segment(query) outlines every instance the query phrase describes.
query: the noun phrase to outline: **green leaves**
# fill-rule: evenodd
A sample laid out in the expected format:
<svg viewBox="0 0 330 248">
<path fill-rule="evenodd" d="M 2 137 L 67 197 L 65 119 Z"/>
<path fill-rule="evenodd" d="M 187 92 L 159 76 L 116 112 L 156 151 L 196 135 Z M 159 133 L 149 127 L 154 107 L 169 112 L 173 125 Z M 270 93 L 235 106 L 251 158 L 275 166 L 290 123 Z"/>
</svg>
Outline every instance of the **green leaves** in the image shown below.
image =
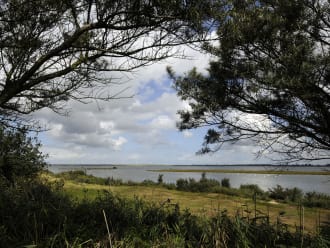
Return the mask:
<svg viewBox="0 0 330 248">
<path fill-rule="evenodd" d="M 114 83 L 116 77 L 110 76 L 115 72 L 131 72 L 136 69 L 164 59 L 174 55 L 171 48 L 185 44 L 192 44 L 205 39 L 209 26 L 204 24 L 209 18 L 214 1 L 197 0 L 185 1 L 149 1 L 113 0 L 91 1 L 61 0 L 57 1 L 25 0 L 11 0 L 1 4 L 0 19 L 0 115 L 11 121 L 27 124 L 22 116 L 43 108 L 48 107 L 58 113 L 66 113 L 63 109 L 64 102 L 70 99 L 86 101 L 88 99 L 110 100 L 121 96 L 122 91 L 112 92 L 108 86 Z M 116 84 L 122 83 L 116 80 Z"/>
<path fill-rule="evenodd" d="M 330 11 L 330 4 L 323 1 L 279 1 L 225 1 L 228 7 L 223 9 L 216 16 L 219 25 L 217 33 L 219 42 L 218 46 L 207 44 L 203 47 L 209 53 L 217 56 L 217 60 L 210 62 L 209 75 L 201 75 L 194 69 L 184 77 L 174 78 L 178 94 L 182 99 L 190 102 L 191 110 L 183 112 L 181 127 L 189 128 L 201 126 L 222 126 L 216 131 L 220 138 L 216 143 L 209 134 L 205 136 L 206 151 L 216 151 L 223 142 L 250 138 L 270 152 L 280 152 L 287 160 L 313 159 L 326 159 L 330 157 L 330 137 L 329 133 L 330 119 L 330 82 L 328 77 L 330 65 L 330 43 L 330 22 L 326 16 Z M 264 123 L 243 120 L 244 116 L 248 118 L 251 114 L 260 116 Z M 215 143 L 220 144 L 212 148 L 206 145 Z M 236 115 L 242 118 L 232 118 Z M 266 124 L 270 121 L 271 125 Z"/>
<path fill-rule="evenodd" d="M 29 137 L 26 131 L 19 131 L 0 127 L 0 180 L 4 180 L 7 184 L 13 184 L 20 180 L 27 180 L 35 176 L 46 165 L 44 161 L 45 156 L 39 151 L 40 145 L 36 139 Z"/>
</svg>

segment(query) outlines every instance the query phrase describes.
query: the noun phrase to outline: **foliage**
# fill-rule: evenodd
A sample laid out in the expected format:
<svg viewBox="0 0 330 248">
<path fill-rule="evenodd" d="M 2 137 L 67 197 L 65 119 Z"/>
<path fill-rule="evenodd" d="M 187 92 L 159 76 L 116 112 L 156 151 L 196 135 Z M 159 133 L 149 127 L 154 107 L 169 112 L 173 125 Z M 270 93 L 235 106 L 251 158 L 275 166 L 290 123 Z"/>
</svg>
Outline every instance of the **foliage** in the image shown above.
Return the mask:
<svg viewBox="0 0 330 248">
<path fill-rule="evenodd" d="M 315 0 L 291 1 L 282 0 L 276 1 L 230 1 L 221 1 L 225 6 L 214 15 L 218 23 L 217 38 L 219 45 L 205 44 L 205 50 L 217 58 L 209 64 L 208 75 L 198 73 L 195 68 L 182 77 L 176 77 L 169 67 L 169 74 L 174 80 L 179 96 L 190 103 L 190 109 L 180 110 L 181 120 L 178 126 L 182 130 L 208 126 L 210 128 L 205 136 L 204 143 L 200 153 L 214 152 L 220 149 L 225 142 L 233 143 L 249 139 L 261 146 L 260 152 L 276 152 L 283 156 L 282 159 L 290 162 L 303 159 L 312 160 L 326 159 L 330 157 L 329 153 L 330 147 L 329 119 L 330 99 L 330 57 L 329 48 L 330 22 L 328 17 L 330 12 L 330 5 L 328 1 Z"/>
<path fill-rule="evenodd" d="M 144 0 L 140 1 L 124 0 L 83 1 L 65 0 L 9 0 L 0 2 L 0 121 L 9 124 L 13 121 L 28 124 L 20 114 L 27 114 L 45 107 L 51 108 L 57 112 L 64 113 L 63 104 L 70 99 L 75 99 L 86 102 L 90 99 L 97 99 L 108 100 L 122 96 L 123 86 L 116 92 L 110 91 L 108 86 L 118 83 L 119 73 L 132 71 L 138 68 L 177 54 L 171 48 L 182 44 L 191 43 L 204 39 L 206 32 L 203 20 L 207 20 L 211 7 L 212 1 L 154 1 Z"/>
<path fill-rule="evenodd" d="M 210 218 L 193 216 L 187 211 L 181 211 L 179 206 L 168 201 L 158 204 L 145 202 L 138 198 L 128 200 L 114 195 L 107 191 L 99 193 L 99 197 L 92 201 L 85 201 L 73 202 L 62 193 L 61 189 L 51 183 L 35 181 L 19 189 L 7 188 L 0 193 L 0 217 L 2 221 L 0 225 L 0 247 L 22 247 L 30 245 L 40 247 L 106 247 L 109 243 L 103 212 L 104 211 L 110 230 L 111 241 L 114 247 L 234 247 L 274 247 L 287 246 L 300 247 L 301 241 L 299 233 L 291 232 L 281 222 L 270 224 L 267 217 L 256 220 L 243 215 L 238 215 L 233 218 L 228 216 L 226 211 L 219 212 L 217 216 Z M 330 241 L 320 234 L 313 236 L 304 234 L 304 246 L 325 247 Z"/>
<path fill-rule="evenodd" d="M 255 193 L 259 195 L 263 194 L 264 192 L 258 185 L 254 184 L 244 184 L 240 185 L 240 190 L 246 191 L 246 192 L 251 194 Z"/>
<path fill-rule="evenodd" d="M 330 196 L 325 194 L 314 192 L 307 192 L 304 196 L 303 201 L 303 205 L 309 207 L 315 207 L 330 208 Z"/>
<path fill-rule="evenodd" d="M 269 189 L 269 197 L 273 199 L 280 200 L 282 200 L 294 202 L 299 202 L 302 200 L 303 196 L 303 192 L 299 189 L 295 187 L 291 189 L 287 188 L 283 188 L 282 186 L 278 185 L 276 187 Z"/>
<path fill-rule="evenodd" d="M 163 177 L 164 175 L 163 174 L 159 174 L 158 177 L 157 182 L 159 183 L 157 184 L 162 184 L 163 182 Z"/>
<path fill-rule="evenodd" d="M 179 190 L 194 192 L 209 192 L 214 190 L 215 188 L 220 187 L 220 183 L 217 180 L 213 179 L 208 179 L 204 176 L 206 175 L 202 175 L 202 178 L 198 181 L 192 178 L 186 179 L 178 179 L 176 183 L 176 189 Z"/>
<path fill-rule="evenodd" d="M 250 198 L 255 198 L 265 200 L 273 199 L 279 201 L 302 204 L 306 207 L 311 207 L 330 208 L 330 196 L 321 193 L 311 192 L 303 193 L 302 190 L 296 187 L 292 188 L 283 188 L 282 186 L 278 185 L 265 191 L 261 189 L 258 185 L 252 184 L 244 184 L 240 185 L 239 189 L 227 187 L 221 183 L 225 178 L 220 182 L 214 179 L 207 178 L 206 173 L 202 173 L 200 180 L 198 181 L 192 178 L 186 179 L 181 178 L 176 181 L 176 184 L 170 183 L 164 183 L 160 184 L 151 180 L 145 180 L 141 183 L 129 181 L 125 183 L 122 179 L 106 178 L 98 178 L 91 175 L 86 175 L 84 171 L 69 171 L 67 172 L 63 172 L 55 175 L 57 178 L 62 179 L 70 180 L 75 182 L 82 183 L 117 186 L 124 185 L 134 186 L 138 185 L 155 187 L 156 186 L 164 187 L 171 190 L 175 190 L 191 192 L 200 192 L 219 193 L 234 196 L 238 196 Z M 229 178 L 225 184 L 230 186 Z"/>
<path fill-rule="evenodd" d="M 107 179 L 106 177 L 106 181 L 105 184 L 108 185 L 117 185 L 115 186 L 119 185 L 123 185 L 124 183 L 122 179 L 116 179 L 112 177 L 108 177 Z"/>
<path fill-rule="evenodd" d="M 50 185 L 44 184 L 34 180 L 29 182 L 20 184 L 15 187 L 5 187 L 1 184 L 0 203 L 0 212 L 1 220 L 0 247 L 21 247 L 28 244 L 27 241 L 37 243 L 41 241 L 46 236 L 55 235 L 62 229 L 65 224 L 66 219 L 72 210 L 68 199 L 63 195 L 58 192 L 52 191 Z"/>
<path fill-rule="evenodd" d="M 56 177 L 74 181 L 79 183 L 96 184 L 105 185 L 110 184 L 111 180 L 112 179 L 107 179 L 96 177 L 91 175 L 87 175 L 85 171 L 79 170 L 73 170 L 75 171 L 71 171 L 59 173 L 56 176 Z"/>
<path fill-rule="evenodd" d="M 39 150 L 41 145 L 36 138 L 29 137 L 27 131 L 23 130 L 16 130 L 10 129 L 0 126 L 0 181 L 3 181 L 7 184 L 13 184 L 20 180 L 27 180 L 32 178 L 39 172 L 40 172 L 45 165 L 44 159 L 45 157 Z"/>
<path fill-rule="evenodd" d="M 221 186 L 223 187 L 230 188 L 230 182 L 229 178 L 223 178 L 221 181 Z"/>
</svg>

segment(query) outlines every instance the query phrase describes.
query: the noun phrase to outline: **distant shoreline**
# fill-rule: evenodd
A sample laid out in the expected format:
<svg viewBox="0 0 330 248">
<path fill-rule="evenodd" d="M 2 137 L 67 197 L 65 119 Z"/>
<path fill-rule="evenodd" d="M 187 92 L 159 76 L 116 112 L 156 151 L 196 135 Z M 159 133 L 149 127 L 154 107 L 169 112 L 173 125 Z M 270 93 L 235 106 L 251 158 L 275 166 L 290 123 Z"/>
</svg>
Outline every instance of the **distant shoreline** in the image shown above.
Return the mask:
<svg viewBox="0 0 330 248">
<path fill-rule="evenodd" d="M 48 164 L 51 166 L 73 166 L 94 167 L 107 167 L 112 166 L 110 167 L 117 166 L 166 166 L 185 167 L 189 167 L 187 166 L 194 167 L 204 166 L 213 167 L 239 167 L 246 166 L 265 167 L 279 167 L 277 168 L 284 167 L 323 167 L 327 168 L 328 166 L 330 169 L 330 164 L 321 165 L 303 164 L 294 165 L 280 164 L 228 164 L 114 164 L 111 163 L 107 164 L 74 164 L 65 163 L 61 164 Z"/>
<path fill-rule="evenodd" d="M 262 171 L 252 170 L 236 170 L 216 169 L 210 169 L 206 170 L 198 169 L 186 169 L 188 170 L 180 169 L 160 169 L 158 170 L 149 170 L 147 171 L 158 172 L 167 172 L 180 173 L 184 172 L 203 173 L 231 173 L 252 174 L 266 174 L 287 175 L 330 175 L 330 171 L 297 171 L 277 170 L 266 170 Z"/>
</svg>

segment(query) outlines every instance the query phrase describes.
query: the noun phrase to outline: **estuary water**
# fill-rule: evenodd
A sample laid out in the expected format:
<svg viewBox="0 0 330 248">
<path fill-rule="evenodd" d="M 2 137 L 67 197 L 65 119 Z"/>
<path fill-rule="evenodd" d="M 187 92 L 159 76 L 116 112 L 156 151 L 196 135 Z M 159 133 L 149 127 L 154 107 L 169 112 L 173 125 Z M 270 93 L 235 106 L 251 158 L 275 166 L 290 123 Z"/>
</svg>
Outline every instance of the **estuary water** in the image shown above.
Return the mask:
<svg viewBox="0 0 330 248">
<path fill-rule="evenodd" d="M 284 170 L 301 171 L 319 171 L 330 170 L 330 166 L 277 166 L 235 165 L 231 166 L 215 165 L 210 166 L 204 165 L 111 165 L 113 164 L 105 165 L 74 165 L 70 165 L 49 165 L 48 169 L 55 173 L 73 170 L 82 170 L 91 175 L 98 177 L 106 178 L 111 177 L 125 181 L 141 182 L 147 180 L 157 181 L 159 174 L 163 174 L 163 181 L 167 183 L 175 183 L 180 177 L 185 179 L 192 178 L 198 181 L 201 177 L 201 172 L 156 172 L 150 170 L 174 169 L 187 170 L 191 169 L 198 170 L 205 170 L 207 178 L 215 179 L 220 181 L 224 178 L 229 178 L 232 187 L 237 188 L 242 184 L 256 184 L 265 191 L 278 185 L 287 188 L 297 187 L 306 192 L 310 192 L 314 191 L 330 195 L 330 176 L 324 175 L 284 175 L 280 172 Z M 235 173 L 214 173 L 206 171 L 213 169 L 242 170 L 278 170 L 279 174 L 257 174 Z"/>
</svg>

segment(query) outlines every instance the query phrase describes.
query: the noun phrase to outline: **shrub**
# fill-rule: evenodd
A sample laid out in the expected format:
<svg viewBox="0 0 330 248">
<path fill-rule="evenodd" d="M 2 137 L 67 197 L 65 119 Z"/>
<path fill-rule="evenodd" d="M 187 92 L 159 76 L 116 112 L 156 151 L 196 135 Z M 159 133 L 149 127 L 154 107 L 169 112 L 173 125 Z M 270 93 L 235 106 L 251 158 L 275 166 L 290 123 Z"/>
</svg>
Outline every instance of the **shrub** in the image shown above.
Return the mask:
<svg viewBox="0 0 330 248">
<path fill-rule="evenodd" d="M 330 209 L 330 196 L 325 194 L 314 192 L 309 192 L 305 194 L 303 200 L 303 205 L 309 207 L 317 207 L 326 208 Z"/>
<path fill-rule="evenodd" d="M 176 184 L 172 183 L 167 183 L 163 185 L 164 187 L 170 190 L 175 190 L 176 188 Z"/>
<path fill-rule="evenodd" d="M 278 185 L 276 187 L 269 189 L 269 197 L 273 199 L 280 200 L 295 202 L 299 202 L 302 200 L 303 196 L 303 192 L 299 188 L 295 188 L 297 187 L 291 189 L 287 188 L 283 188 L 282 186 Z"/>
<path fill-rule="evenodd" d="M 258 185 L 254 184 L 242 184 L 244 185 L 240 185 L 240 190 L 249 195 L 255 194 L 256 193 L 258 195 L 263 195 L 265 193 Z"/>
<path fill-rule="evenodd" d="M 261 189 L 258 185 L 254 184 L 243 184 L 242 186 L 241 184 L 239 189 L 241 193 L 245 196 L 249 196 L 250 197 L 255 195 L 258 197 L 256 198 L 266 199 L 268 196 L 268 194 Z"/>
<path fill-rule="evenodd" d="M 250 192 L 260 194 L 264 193 L 265 192 L 261 189 L 260 188 L 258 185 L 254 184 L 244 184 L 240 185 L 240 188 L 241 190 Z"/>
<path fill-rule="evenodd" d="M 221 186 L 223 187 L 230 188 L 230 182 L 229 178 L 223 178 L 221 181 Z"/>
<path fill-rule="evenodd" d="M 57 174 L 57 177 L 62 178 L 67 180 L 71 180 L 79 183 L 96 184 L 104 185 L 108 185 L 109 182 L 110 184 L 111 179 L 107 178 L 102 178 L 96 177 L 92 175 L 87 175 L 85 171 L 81 170 L 74 170 L 72 171 L 62 172 Z"/>
<path fill-rule="evenodd" d="M 272 188 L 268 190 L 269 193 L 269 197 L 276 200 L 285 200 L 287 197 L 287 193 L 286 189 L 279 185 L 276 185 L 278 186 Z"/>
<path fill-rule="evenodd" d="M 291 189 L 286 189 L 287 193 L 287 197 L 289 201 L 294 202 L 299 202 L 301 201 L 303 197 L 303 193 L 302 190 L 296 187 L 295 187 Z"/>
<path fill-rule="evenodd" d="M 72 207 L 71 203 L 67 197 L 62 194 L 58 187 L 57 191 L 53 191 L 51 186 L 35 180 L 30 182 L 18 185 L 15 187 L 5 188 L 1 188 L 0 201 L 0 212 L 1 224 L 3 228 L 1 232 L 5 231 L 5 235 L 0 235 L 0 247 L 21 247 L 32 244 L 41 244 L 47 239 L 55 233 L 62 232 L 67 216 L 71 215 Z M 48 247 L 46 246 L 40 245 L 40 247 Z"/>
<path fill-rule="evenodd" d="M 203 173 L 201 179 L 198 181 L 197 182 L 194 178 L 184 179 L 178 179 L 176 183 L 177 189 L 178 190 L 194 192 L 215 192 L 217 188 L 221 187 L 220 186 L 220 184 L 217 180 L 213 179 L 208 179 L 205 177 L 205 173 Z"/>
<path fill-rule="evenodd" d="M 239 189 L 232 188 L 222 187 L 218 187 L 214 189 L 215 194 L 216 193 L 219 193 L 232 196 L 241 196 L 241 193 Z"/>
<path fill-rule="evenodd" d="M 34 178 L 37 174 L 39 172 L 44 168 L 46 164 L 44 160 L 45 156 L 39 150 L 41 146 L 36 137 L 29 137 L 27 130 L 15 130 L 6 128 L 0 125 L 0 180 L 4 180 L 5 184 L 13 185 L 20 180 L 26 180 Z"/>
<path fill-rule="evenodd" d="M 148 186 L 153 186 L 157 184 L 153 181 L 148 179 L 147 179 L 145 180 L 142 182 L 141 181 L 141 185 Z"/>
<path fill-rule="evenodd" d="M 176 186 L 178 190 L 187 191 L 188 191 L 189 187 L 188 186 L 189 184 L 187 179 L 183 179 L 181 178 L 176 181 Z"/>
<path fill-rule="evenodd" d="M 163 174 L 159 174 L 157 182 L 159 183 L 157 184 L 162 184 L 163 182 Z"/>
<path fill-rule="evenodd" d="M 105 184 L 108 185 L 112 186 L 116 186 L 123 185 L 124 184 L 122 179 L 116 179 L 112 177 L 107 177 L 109 178 L 106 178 Z"/>
<path fill-rule="evenodd" d="M 210 179 L 204 178 L 206 179 L 201 180 L 203 179 L 200 180 L 198 185 L 199 187 L 199 192 L 214 192 L 215 189 L 220 187 L 220 185 L 219 181 L 218 181 L 214 179 Z"/>
</svg>

